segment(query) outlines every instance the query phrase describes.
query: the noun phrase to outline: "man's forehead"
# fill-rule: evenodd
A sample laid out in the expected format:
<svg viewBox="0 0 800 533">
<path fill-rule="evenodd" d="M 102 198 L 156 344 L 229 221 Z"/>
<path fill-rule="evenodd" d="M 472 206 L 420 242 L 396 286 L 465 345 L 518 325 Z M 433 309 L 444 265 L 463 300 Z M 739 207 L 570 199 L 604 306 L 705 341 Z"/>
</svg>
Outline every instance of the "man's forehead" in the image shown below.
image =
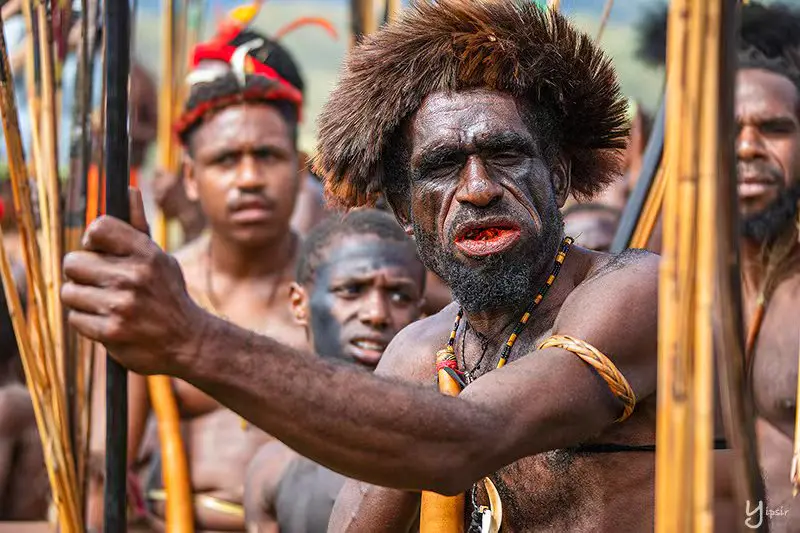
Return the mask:
<svg viewBox="0 0 800 533">
<path fill-rule="evenodd" d="M 798 108 L 798 90 L 790 79 L 778 73 L 763 69 L 742 69 L 737 73 L 736 94 L 736 116 L 751 115 L 766 115 L 787 114 L 796 115 Z"/>
<path fill-rule="evenodd" d="M 288 143 L 290 133 L 288 125 L 276 108 L 267 104 L 243 103 L 222 109 L 215 113 L 200 126 L 195 134 L 197 150 L 207 149 L 214 150 L 231 147 L 262 145 L 270 145 L 284 140 Z"/>
<path fill-rule="evenodd" d="M 320 269 L 327 269 L 332 276 L 339 277 L 366 275 L 373 271 L 387 269 L 395 275 L 407 276 L 413 274 L 416 269 L 421 267 L 411 243 L 379 238 L 375 236 L 348 236 L 330 246 L 327 256 L 320 264 Z"/>
<path fill-rule="evenodd" d="M 426 97 L 412 119 L 410 126 L 410 133 L 415 152 L 428 146 L 450 142 L 469 142 L 473 139 L 499 131 L 512 131 L 527 134 L 527 129 L 515 98 L 507 93 L 485 89 L 472 89 L 458 92 L 434 92 Z"/>
</svg>

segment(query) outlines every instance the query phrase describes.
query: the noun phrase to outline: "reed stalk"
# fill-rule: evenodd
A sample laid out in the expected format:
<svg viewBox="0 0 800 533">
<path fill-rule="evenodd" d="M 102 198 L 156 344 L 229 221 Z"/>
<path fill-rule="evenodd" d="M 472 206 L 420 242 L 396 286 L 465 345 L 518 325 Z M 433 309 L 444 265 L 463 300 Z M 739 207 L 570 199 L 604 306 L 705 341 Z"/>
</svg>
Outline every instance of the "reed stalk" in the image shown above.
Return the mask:
<svg viewBox="0 0 800 533">
<path fill-rule="evenodd" d="M 600 42 L 604 33 L 606 27 L 609 20 L 612 8 L 613 8 L 614 0 L 606 0 L 603 11 L 595 38 L 595 42 Z"/>
<path fill-rule="evenodd" d="M 386 0 L 386 13 L 388 22 L 392 22 L 396 20 L 402 10 L 402 0 Z"/>
<path fill-rule="evenodd" d="M 735 211 L 732 156 L 732 106 L 733 61 L 726 59 L 726 46 L 730 46 L 733 26 L 728 4 L 723 0 L 700 2 L 674 0 L 670 7 L 668 34 L 668 106 L 665 168 L 664 241 L 660 286 L 660 311 L 656 475 L 656 532 L 711 532 L 714 526 L 713 505 L 714 374 L 715 350 L 718 354 L 727 434 L 735 441 L 737 490 L 743 510 L 745 498 L 764 498 L 756 460 L 751 412 L 744 394 L 742 345 L 740 303 L 734 297 L 733 273 L 736 262 L 730 260 Z"/>
<path fill-rule="evenodd" d="M 0 233 L 0 271 L 12 321 L 44 451 L 45 463 L 50 481 L 54 506 L 57 510 L 60 530 L 67 533 L 83 533 L 82 511 L 71 444 L 68 433 L 68 418 L 64 385 L 57 366 L 59 340 L 54 337 L 55 328 L 51 328 L 48 319 L 53 313 L 49 305 L 60 296 L 47 291 L 44 272 L 52 266 L 41 261 L 40 243 L 36 233 L 28 178 L 14 97 L 13 83 L 3 33 L 3 25 L 0 19 L 0 111 L 9 160 L 9 168 L 14 201 L 14 212 L 19 228 L 31 308 L 30 321 L 26 321 L 11 272 L 11 265 Z M 44 226 L 43 241 L 50 240 L 52 233 Z"/>
</svg>

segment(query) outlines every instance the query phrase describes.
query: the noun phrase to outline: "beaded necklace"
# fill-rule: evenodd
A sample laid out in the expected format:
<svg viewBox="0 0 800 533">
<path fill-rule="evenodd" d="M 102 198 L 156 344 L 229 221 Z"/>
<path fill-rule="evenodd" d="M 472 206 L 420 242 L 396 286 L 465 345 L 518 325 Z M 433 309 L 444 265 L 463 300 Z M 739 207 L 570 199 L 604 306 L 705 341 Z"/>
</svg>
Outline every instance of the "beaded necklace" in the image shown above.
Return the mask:
<svg viewBox="0 0 800 533">
<path fill-rule="evenodd" d="M 490 478 L 486 477 L 483 481 L 490 499 L 490 506 L 480 506 L 477 500 L 477 484 L 474 484 L 470 492 L 470 502 L 472 506 L 471 523 L 467 531 L 479 533 L 499 530 L 502 520 L 502 504 L 495 485 Z M 565 260 L 566 255 L 574 241 L 571 237 L 564 237 L 556 257 L 553 269 L 542 288 L 526 309 L 505 344 L 496 368 L 502 368 L 507 362 L 515 342 L 526 326 L 532 313 L 544 298 L 554 283 Z M 463 373 L 458 371 L 454 348 L 457 332 L 464 313 L 463 308 L 460 308 L 457 315 L 446 346 L 443 352 L 447 352 L 446 359 L 436 365 L 450 368 L 450 375 L 457 378 L 459 373 L 464 376 L 464 381 L 459 384 L 463 387 L 473 380 L 472 373 L 479 367 L 480 359 L 472 370 L 467 370 L 466 365 Z M 497 528 L 493 530 L 492 523 Z"/>
<path fill-rule="evenodd" d="M 511 351 L 517 339 L 526 326 L 532 313 L 544 298 L 554 283 L 566 258 L 566 255 L 574 241 L 572 237 L 565 237 L 562 242 L 555 259 L 555 263 L 552 271 L 541 289 L 534 299 L 529 305 L 519 320 L 504 346 L 496 368 L 502 368 L 507 362 Z M 463 308 L 460 308 L 457 315 L 445 349 L 449 352 L 455 354 L 455 350 L 454 346 L 458 329 L 464 313 Z M 477 368 L 477 366 L 471 370 L 466 370 L 466 363 L 463 374 L 468 383 L 473 380 L 472 374 Z"/>
</svg>

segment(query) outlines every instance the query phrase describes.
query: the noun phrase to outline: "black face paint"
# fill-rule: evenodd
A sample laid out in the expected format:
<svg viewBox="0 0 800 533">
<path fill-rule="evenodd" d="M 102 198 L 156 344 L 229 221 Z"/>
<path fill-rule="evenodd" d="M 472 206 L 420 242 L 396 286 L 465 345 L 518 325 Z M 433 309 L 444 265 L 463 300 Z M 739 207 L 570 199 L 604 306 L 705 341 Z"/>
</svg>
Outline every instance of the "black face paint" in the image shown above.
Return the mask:
<svg viewBox="0 0 800 533">
<path fill-rule="evenodd" d="M 416 257 L 412 243 L 383 240 L 373 236 L 352 236 L 344 238 L 330 246 L 327 259 L 316 268 L 312 282 L 309 286 L 309 322 L 314 350 L 319 356 L 359 362 L 372 367 L 395 334 L 418 315 L 417 307 L 407 314 L 411 319 L 397 321 L 396 316 L 406 317 L 405 312 L 395 313 L 385 323 L 379 320 L 371 321 L 363 319 L 365 293 L 375 288 L 376 277 L 383 276 L 390 279 L 410 281 L 415 288 L 409 298 L 416 305 L 420 297 L 420 292 L 425 271 Z M 365 346 L 374 349 L 365 350 Z"/>
<path fill-rule="evenodd" d="M 800 202 L 800 182 L 794 184 L 780 194 L 773 202 L 760 212 L 742 219 L 740 225 L 741 234 L 746 238 L 769 245 L 791 224 L 797 220 L 798 209 L 798 202 Z"/>
</svg>

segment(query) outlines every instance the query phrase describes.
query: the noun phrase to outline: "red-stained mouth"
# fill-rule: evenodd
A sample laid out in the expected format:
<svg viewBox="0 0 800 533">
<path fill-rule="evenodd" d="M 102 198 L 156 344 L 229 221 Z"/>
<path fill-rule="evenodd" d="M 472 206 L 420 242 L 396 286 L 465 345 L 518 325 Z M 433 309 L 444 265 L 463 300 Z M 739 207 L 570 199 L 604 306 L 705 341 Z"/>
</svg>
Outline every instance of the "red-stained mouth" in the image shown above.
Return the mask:
<svg viewBox="0 0 800 533">
<path fill-rule="evenodd" d="M 502 252 L 514 246 L 520 237 L 520 229 L 512 227 L 491 226 L 489 227 L 481 227 L 469 229 L 460 236 L 456 238 L 454 244 L 460 251 L 466 255 L 476 257 L 486 256 Z"/>
</svg>

